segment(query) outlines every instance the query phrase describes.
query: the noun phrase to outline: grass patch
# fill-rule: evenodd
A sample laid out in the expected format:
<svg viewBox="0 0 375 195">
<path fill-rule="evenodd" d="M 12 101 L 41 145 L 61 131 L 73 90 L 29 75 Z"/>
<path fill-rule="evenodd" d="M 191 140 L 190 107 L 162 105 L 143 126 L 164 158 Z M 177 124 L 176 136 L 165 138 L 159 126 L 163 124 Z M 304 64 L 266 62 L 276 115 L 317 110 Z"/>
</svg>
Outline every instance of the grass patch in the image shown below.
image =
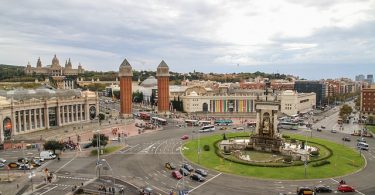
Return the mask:
<svg viewBox="0 0 375 195">
<path fill-rule="evenodd" d="M 102 148 L 103 152 L 103 154 L 109 154 L 116 151 L 121 149 L 123 147 L 119 145 L 114 145 L 112 146 L 108 146 L 104 148 Z M 97 149 L 93 149 L 91 152 L 91 155 L 97 155 Z"/>
<path fill-rule="evenodd" d="M 375 134 L 375 126 L 371 125 L 366 125 L 366 128 L 370 131 Z"/>
<path fill-rule="evenodd" d="M 305 179 L 304 174 L 304 166 L 280 167 L 263 167 L 239 164 L 227 161 L 217 156 L 214 150 L 205 151 L 201 148 L 200 159 L 200 163 L 198 163 L 198 158 L 197 151 L 198 141 L 196 140 L 190 140 L 184 144 L 182 154 L 188 159 L 193 162 L 201 165 L 205 167 L 223 172 L 245 176 L 255 177 L 269 179 L 289 179 L 293 180 L 298 179 Z M 327 159 L 332 163 L 323 166 L 317 167 L 312 166 L 313 163 L 309 163 L 307 167 L 307 179 L 326 178 L 344 175 L 357 171 L 364 166 L 365 162 L 363 158 L 359 156 L 359 153 L 354 149 L 335 143 L 321 139 L 315 138 L 308 138 L 308 142 L 311 141 L 324 145 L 332 150 L 333 155 Z M 204 145 L 210 145 L 211 148 L 214 148 L 213 142 L 222 139 L 222 135 L 211 135 L 213 136 L 200 137 L 200 143 L 201 147 Z M 231 134 L 226 134 L 230 137 L 245 135 L 244 133 L 233 133 Z M 289 137 L 304 140 L 306 136 L 293 135 Z M 326 151 L 321 151 L 320 155 L 323 156 Z"/>
</svg>

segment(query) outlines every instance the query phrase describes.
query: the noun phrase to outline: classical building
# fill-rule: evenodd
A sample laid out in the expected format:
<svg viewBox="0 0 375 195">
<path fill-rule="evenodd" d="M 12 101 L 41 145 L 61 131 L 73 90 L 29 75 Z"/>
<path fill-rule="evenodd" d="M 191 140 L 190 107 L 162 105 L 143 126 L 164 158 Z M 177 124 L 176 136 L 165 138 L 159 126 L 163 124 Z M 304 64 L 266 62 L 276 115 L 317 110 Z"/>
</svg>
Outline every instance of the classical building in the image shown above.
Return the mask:
<svg viewBox="0 0 375 195">
<path fill-rule="evenodd" d="M 169 72 L 169 68 L 167 64 L 166 64 L 163 59 L 157 68 L 157 71 L 156 75 L 158 84 L 158 101 L 157 99 L 158 111 L 160 113 L 169 113 L 170 108 L 169 89 L 169 76 L 170 76 Z"/>
<path fill-rule="evenodd" d="M 77 75 L 83 73 L 84 73 L 84 69 L 82 68 L 81 64 L 78 65 L 78 69 L 73 69 L 72 64 L 70 58 L 65 62 L 65 67 L 62 67 L 59 62 L 59 59 L 58 59 L 55 54 L 52 60 L 52 64 L 44 67 L 43 68 L 41 60 L 39 57 L 37 61 L 36 67 L 32 67 L 29 62 L 26 67 L 25 72 L 27 74 L 45 75 L 52 76 L 62 76 Z"/>
<path fill-rule="evenodd" d="M 362 115 L 375 115 L 375 85 L 371 85 L 371 87 L 362 89 L 360 95 L 360 110 Z"/>
<path fill-rule="evenodd" d="M 95 92 L 74 90 L 61 90 L 39 89 L 34 90 L 16 89 L 18 90 L 6 91 L 0 91 L 0 122 L 2 123 L 0 126 L 0 144 L 5 140 L 10 140 L 12 136 L 22 134 L 64 126 L 74 124 L 79 124 L 84 122 L 88 122 L 96 118 L 98 111 L 98 97 Z"/>
<path fill-rule="evenodd" d="M 282 92 L 279 99 L 281 100 L 281 112 L 289 116 L 301 113 L 305 113 L 315 109 L 316 105 L 316 95 L 314 92 L 310 93 L 298 93 L 294 91 L 290 90 L 285 90 L 287 91 Z"/>
<path fill-rule="evenodd" d="M 124 60 L 120 66 L 119 70 L 120 84 L 120 113 L 121 117 L 126 118 L 132 116 L 132 78 L 133 74 L 131 65 L 129 63 L 125 58 Z"/>
</svg>

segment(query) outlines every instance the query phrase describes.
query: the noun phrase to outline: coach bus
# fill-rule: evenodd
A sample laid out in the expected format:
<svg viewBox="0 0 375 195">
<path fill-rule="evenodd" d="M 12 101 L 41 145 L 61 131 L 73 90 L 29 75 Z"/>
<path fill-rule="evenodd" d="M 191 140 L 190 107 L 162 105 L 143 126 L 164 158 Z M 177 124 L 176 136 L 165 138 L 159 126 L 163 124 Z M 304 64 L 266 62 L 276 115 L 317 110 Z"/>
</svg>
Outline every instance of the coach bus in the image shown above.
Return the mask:
<svg viewBox="0 0 375 195">
<path fill-rule="evenodd" d="M 205 125 L 207 126 L 203 126 L 199 131 L 200 132 L 206 132 L 215 131 L 215 126 L 213 125 Z"/>
<path fill-rule="evenodd" d="M 185 122 L 187 126 L 198 126 L 198 120 L 192 120 L 186 119 Z"/>
<path fill-rule="evenodd" d="M 167 125 L 167 123 L 166 119 L 161 118 L 157 117 L 152 117 L 151 119 L 151 123 L 153 124 L 157 123 L 155 124 L 163 125 Z"/>
<path fill-rule="evenodd" d="M 211 125 L 211 121 L 205 121 L 201 120 L 197 122 L 199 123 L 198 124 L 201 126 Z"/>
<path fill-rule="evenodd" d="M 278 128 L 292 130 L 298 130 L 298 123 L 290 122 L 282 122 L 278 124 Z"/>
<path fill-rule="evenodd" d="M 214 124 L 220 126 L 228 126 L 233 124 L 233 121 L 230 119 L 224 119 L 220 120 L 215 120 Z"/>
</svg>

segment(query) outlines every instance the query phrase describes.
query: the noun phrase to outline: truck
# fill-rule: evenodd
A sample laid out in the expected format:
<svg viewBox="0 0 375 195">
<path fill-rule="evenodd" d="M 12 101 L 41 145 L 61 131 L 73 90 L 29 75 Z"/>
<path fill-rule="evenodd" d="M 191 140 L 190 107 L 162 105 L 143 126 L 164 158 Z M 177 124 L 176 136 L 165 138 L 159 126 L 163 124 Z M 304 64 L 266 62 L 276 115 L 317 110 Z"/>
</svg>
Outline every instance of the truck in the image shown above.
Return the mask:
<svg viewBox="0 0 375 195">
<path fill-rule="evenodd" d="M 47 159 L 55 159 L 56 157 L 57 156 L 50 151 L 43 151 L 41 152 L 40 153 L 40 158 Z"/>
</svg>

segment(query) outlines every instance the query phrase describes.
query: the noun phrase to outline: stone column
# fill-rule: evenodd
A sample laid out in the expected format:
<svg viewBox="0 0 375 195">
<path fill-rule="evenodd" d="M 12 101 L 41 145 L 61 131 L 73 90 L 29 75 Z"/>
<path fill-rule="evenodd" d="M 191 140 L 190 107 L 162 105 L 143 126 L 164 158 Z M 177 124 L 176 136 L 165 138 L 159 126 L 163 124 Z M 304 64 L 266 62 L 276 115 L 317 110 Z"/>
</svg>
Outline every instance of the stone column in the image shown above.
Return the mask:
<svg viewBox="0 0 375 195">
<path fill-rule="evenodd" d="M 28 127 L 29 125 L 29 130 L 32 130 L 31 115 L 31 109 L 28 110 L 29 115 L 28 118 L 29 118 L 29 122 Z"/>
<path fill-rule="evenodd" d="M 62 126 L 61 123 L 61 109 L 59 104 L 57 104 L 57 111 L 56 115 L 57 119 L 57 126 L 60 126 L 58 127 Z"/>
<path fill-rule="evenodd" d="M 34 120 L 33 118 L 34 122 L 34 129 L 37 129 L 37 120 L 36 113 L 36 109 L 34 109 Z"/>
<path fill-rule="evenodd" d="M 67 123 L 70 123 L 71 122 L 70 113 L 70 105 L 67 105 Z"/>
<path fill-rule="evenodd" d="M 87 97 L 86 96 L 85 107 L 85 120 L 88 121 L 89 121 L 89 105 Z"/>
<path fill-rule="evenodd" d="M 44 127 L 43 122 L 42 115 L 41 108 L 39 108 L 39 116 L 40 128 L 43 128 Z"/>
<path fill-rule="evenodd" d="M 256 134 L 259 134 L 260 132 L 260 127 L 261 123 L 260 122 L 260 110 L 256 110 Z"/>
<path fill-rule="evenodd" d="M 44 112 L 45 118 L 44 116 L 45 120 L 45 128 L 48 129 L 50 128 L 49 121 L 49 109 L 47 103 L 45 106 Z"/>
<path fill-rule="evenodd" d="M 278 133 L 277 125 L 278 121 L 277 116 L 277 111 L 272 111 L 273 115 L 274 113 L 273 118 L 273 124 L 272 122 L 273 126 L 274 134 Z"/>
<path fill-rule="evenodd" d="M 80 121 L 83 121 L 82 114 L 82 104 L 79 104 L 79 109 L 80 107 L 79 111 L 79 115 Z"/>
<path fill-rule="evenodd" d="M 78 122 L 78 106 L 79 105 L 75 104 L 75 114 L 74 112 L 75 116 L 75 121 Z"/>
<path fill-rule="evenodd" d="M 65 107 L 63 104 L 61 107 L 62 116 L 61 119 L 63 126 L 65 123 Z"/>
<path fill-rule="evenodd" d="M 22 128 L 21 130 L 21 120 L 20 113 L 22 112 L 18 111 L 18 132 L 21 132 Z"/>
</svg>

